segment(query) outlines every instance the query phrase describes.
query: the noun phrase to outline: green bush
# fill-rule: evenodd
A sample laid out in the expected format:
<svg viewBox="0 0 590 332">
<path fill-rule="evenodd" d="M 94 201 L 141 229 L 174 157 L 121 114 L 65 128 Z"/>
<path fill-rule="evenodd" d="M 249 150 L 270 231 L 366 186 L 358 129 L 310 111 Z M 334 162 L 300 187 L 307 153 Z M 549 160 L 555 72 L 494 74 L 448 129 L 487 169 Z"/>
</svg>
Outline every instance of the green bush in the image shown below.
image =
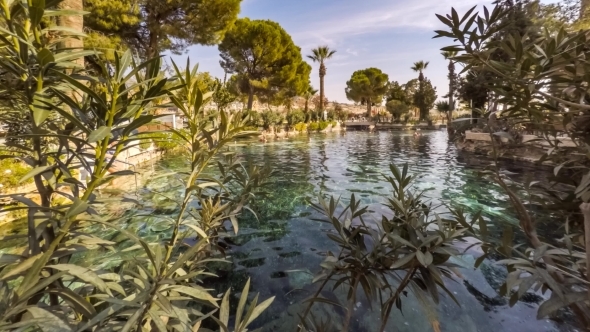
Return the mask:
<svg viewBox="0 0 590 332">
<path fill-rule="evenodd" d="M 306 117 L 304 112 L 300 110 L 293 110 L 288 113 L 286 117 L 287 122 L 290 128 L 297 124 L 304 122 Z"/>
<path fill-rule="evenodd" d="M 324 121 L 320 121 L 319 124 L 319 130 L 321 131 L 327 128 L 330 123 L 331 122 Z"/>
<path fill-rule="evenodd" d="M 320 120 L 322 116 L 322 112 L 321 111 L 311 110 L 309 113 L 309 117 L 308 121 L 316 121 Z"/>
<path fill-rule="evenodd" d="M 163 151 L 170 150 L 176 148 L 183 143 L 178 139 L 174 133 L 170 132 L 162 131 L 164 132 L 158 132 L 150 134 L 150 138 L 151 136 L 157 150 Z"/>
<path fill-rule="evenodd" d="M 337 126 L 337 122 L 336 121 L 333 121 L 329 123 L 331 124 L 333 128 Z"/>
<path fill-rule="evenodd" d="M 249 113 L 248 111 L 248 120 L 246 121 L 248 126 L 257 127 L 255 128 L 262 127 L 264 124 L 262 117 L 260 113 L 254 111 L 250 111 Z"/>
<path fill-rule="evenodd" d="M 315 122 L 311 122 L 308 127 L 309 129 L 309 131 L 318 131 L 319 129 L 319 123 Z"/>
<path fill-rule="evenodd" d="M 261 118 L 262 116 L 263 127 L 266 129 L 276 126 L 280 124 L 284 121 L 284 119 L 283 115 L 278 112 L 273 111 L 271 110 L 267 110 L 262 113 Z"/>
<path fill-rule="evenodd" d="M 245 126 L 244 129 L 246 131 L 258 131 L 259 129 L 259 127 L 257 126 L 247 125 L 249 126 Z"/>
<path fill-rule="evenodd" d="M 335 111 L 333 110 L 328 110 L 327 113 L 327 119 L 328 121 L 332 121 L 336 119 L 336 115 L 337 116 Z"/>
<path fill-rule="evenodd" d="M 405 115 L 409 113 L 410 109 L 409 106 L 402 102 L 395 100 L 390 100 L 386 105 L 387 111 L 392 115 L 394 119 L 398 120 L 405 116 Z"/>
<path fill-rule="evenodd" d="M 32 178 L 27 180 L 22 183 L 19 183 L 19 180 L 31 170 L 31 167 L 20 161 L 13 159 L 2 159 L 0 162 L 0 184 L 2 189 L 18 187 L 17 186 L 30 183 L 34 182 Z"/>
<path fill-rule="evenodd" d="M 152 144 L 152 141 L 149 139 L 144 139 L 140 141 L 139 146 L 141 149 L 146 150 L 150 148 Z"/>
<path fill-rule="evenodd" d="M 302 132 L 306 130 L 307 126 L 304 122 L 300 122 L 298 123 L 294 126 L 294 129 L 299 132 Z"/>
</svg>

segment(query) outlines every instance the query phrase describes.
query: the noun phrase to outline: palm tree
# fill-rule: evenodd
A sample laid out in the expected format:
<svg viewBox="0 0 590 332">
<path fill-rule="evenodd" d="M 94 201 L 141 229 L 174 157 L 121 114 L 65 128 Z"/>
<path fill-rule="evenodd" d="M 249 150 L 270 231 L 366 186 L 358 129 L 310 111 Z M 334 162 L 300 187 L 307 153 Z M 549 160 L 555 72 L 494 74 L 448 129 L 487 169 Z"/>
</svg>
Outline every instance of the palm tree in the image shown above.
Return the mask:
<svg viewBox="0 0 590 332">
<path fill-rule="evenodd" d="M 336 52 L 335 50 L 330 50 L 328 46 L 321 46 L 312 50 L 313 55 L 308 55 L 308 58 L 320 64 L 319 72 L 320 82 L 320 101 L 319 105 L 321 110 L 323 110 L 324 104 L 323 106 L 325 96 L 324 89 L 324 78 L 326 74 L 326 70 L 325 61 L 331 58 Z"/>
<path fill-rule="evenodd" d="M 420 60 L 422 61 L 415 62 L 411 69 L 416 72 L 419 72 L 419 78 L 418 76 L 419 84 L 419 90 L 422 96 L 424 77 L 423 72 L 428 66 L 429 62 L 427 62 Z M 424 120 L 427 114 L 427 110 L 423 110 L 421 105 L 419 105 L 420 111 L 420 120 Z"/>
<path fill-rule="evenodd" d="M 452 134 L 453 130 L 450 125 L 452 120 L 452 112 L 454 111 L 455 101 L 454 103 L 455 83 L 455 66 L 453 58 L 457 55 L 457 51 L 446 51 L 441 53 L 445 59 L 449 60 L 448 71 L 449 69 L 448 79 L 449 77 L 449 91 L 448 95 L 449 101 L 448 100 L 449 110 L 447 116 L 447 130 L 449 134 Z"/>
<path fill-rule="evenodd" d="M 420 72 L 419 73 L 418 81 L 422 83 L 424 80 L 423 71 L 428 67 L 429 63 L 430 62 L 425 62 L 421 60 L 422 61 L 415 62 L 411 69 L 416 72 Z"/>
</svg>

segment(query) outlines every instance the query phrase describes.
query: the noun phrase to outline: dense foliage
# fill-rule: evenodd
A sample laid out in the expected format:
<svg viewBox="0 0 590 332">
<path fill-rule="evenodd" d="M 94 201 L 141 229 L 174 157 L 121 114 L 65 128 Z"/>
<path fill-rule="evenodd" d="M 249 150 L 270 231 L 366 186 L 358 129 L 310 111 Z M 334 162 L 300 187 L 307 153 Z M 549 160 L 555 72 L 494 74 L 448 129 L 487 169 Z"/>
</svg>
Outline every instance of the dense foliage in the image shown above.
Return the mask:
<svg viewBox="0 0 590 332">
<path fill-rule="evenodd" d="M 554 315 L 559 309 L 568 306 L 579 320 L 581 326 L 587 329 L 590 325 L 588 301 L 590 236 L 590 163 L 587 156 L 587 147 L 590 142 L 590 110 L 587 86 L 590 82 L 588 31 L 584 30 L 568 32 L 564 27 L 557 34 L 547 30 L 543 32 L 513 29 L 501 23 L 514 15 L 510 6 L 499 4 L 491 11 L 484 7 L 482 12 L 477 12 L 475 7 L 461 16 L 453 9 L 450 14 L 437 16 L 447 29 L 436 31 L 436 37 L 446 37 L 454 40 L 454 45 L 442 49 L 461 53 L 454 59 L 464 65 L 466 70 L 479 68 L 490 72 L 499 79 L 489 88 L 494 93 L 496 102 L 503 105 L 502 118 L 534 127 L 543 133 L 543 138 L 551 147 L 543 159 L 556 165 L 553 176 L 541 182 L 529 182 L 524 189 L 533 186 L 539 187 L 545 193 L 527 198 L 531 202 L 527 205 L 498 169 L 493 166 L 486 174 L 506 191 L 517 212 L 520 229 L 528 240 L 526 245 L 512 243 L 512 230 L 509 226 L 504 232 L 504 241 L 499 247 L 488 252 L 504 256 L 502 263 L 508 265 L 509 275 L 501 292 L 511 296 L 511 305 L 529 289 L 551 291 L 551 297 L 539 306 L 538 318 Z M 550 243 L 537 235 L 535 221 L 528 209 L 531 203 L 551 209 L 564 218 L 554 218 L 554 229 L 561 233 L 562 241 Z M 558 123 L 576 145 L 573 151 L 563 149 L 555 135 L 555 127 Z M 508 61 L 494 61 L 492 54 L 502 49 Z M 496 132 L 489 135 L 506 137 L 512 140 L 516 138 L 505 132 Z M 497 141 L 492 139 L 494 151 L 498 151 Z M 507 38 L 494 38 L 500 34 Z"/>
<path fill-rule="evenodd" d="M 216 276 L 209 263 L 225 258 L 217 245 L 220 232 L 238 232 L 237 216 L 267 177 L 267 172 L 256 167 L 240 165 L 224 148 L 226 144 L 250 133 L 243 132 L 243 115 L 223 112 L 205 113 L 202 106 L 207 99 L 198 88 L 196 69 L 177 70 L 174 78 L 162 76 L 159 57 L 137 64 L 129 52 L 114 55 L 114 63 L 97 60 L 100 70 L 92 77 L 71 60 L 90 54 L 88 51 L 56 48 L 60 39 L 47 40 L 40 22 L 44 17 L 79 13 L 50 10 L 58 1 L 21 1 L 1 0 L 0 17 L 2 27 L 0 65 L 12 68 L 4 77 L 2 89 L 19 89 L 13 95 L 15 103 L 28 106 L 30 129 L 21 135 L 19 143 L 7 143 L 0 159 L 26 162 L 32 168 L 19 181 L 33 180 L 37 189 L 28 195 L 14 194 L 9 196 L 23 204 L 9 210 L 26 210 L 27 232 L 21 244 L 10 252 L 0 254 L 0 330 L 85 331 L 89 330 L 160 331 L 180 330 L 205 331 L 201 326 L 206 321 L 227 331 L 229 323 L 229 291 L 220 299 L 201 286 L 202 280 Z M 136 129 L 153 120 L 154 100 L 169 98 L 184 114 L 190 123 L 187 132 L 173 131 L 183 142 L 190 168 L 189 174 L 167 174 L 182 181 L 184 189 L 178 202 L 178 213 L 161 236 L 150 242 L 121 227 L 118 218 L 101 212 L 107 199 L 96 189 L 114 179 L 134 172 L 114 169 L 119 154 L 143 139 Z M 247 310 L 248 282 L 242 292 L 233 330 L 243 332 L 273 302 L 272 298 L 259 303 L 257 296 Z M 119 265 L 85 261 L 84 256 L 89 252 L 113 252 Z M 57 38 L 65 38 L 77 32 L 54 25 L 51 30 L 62 32 Z M 204 169 L 218 167 L 218 176 L 204 175 Z M 91 175 L 80 181 L 75 174 L 81 168 Z M 184 241 L 187 236 L 197 240 L 188 247 Z M 198 208 L 188 211 L 190 202 L 198 202 Z M 106 240 L 104 234 L 119 234 Z M 121 203 L 126 199 L 114 198 Z"/>
<path fill-rule="evenodd" d="M 371 117 L 371 110 L 373 105 L 381 104 L 383 97 L 388 90 L 388 75 L 384 73 L 379 69 L 375 68 L 367 68 L 367 69 L 355 71 L 352 75 L 350 80 L 346 82 L 346 86 L 345 90 L 347 98 L 352 101 L 367 106 L 367 115 Z"/>
<path fill-rule="evenodd" d="M 330 290 L 345 289 L 347 302 L 344 321 L 334 323 L 331 330 L 349 331 L 349 326 L 359 291 L 364 295 L 371 307 L 376 303 L 381 313 L 381 323 L 379 331 L 385 331 L 393 307 L 403 311 L 404 298 L 411 292 L 421 305 L 434 330 L 439 331 L 439 324 L 431 302 L 438 303 L 441 290 L 460 305 L 445 285 L 445 280 L 452 280 L 455 265 L 449 260 L 460 253 L 455 247 L 457 242 L 466 242 L 469 236 L 480 236 L 473 226 L 486 230 L 486 224 L 478 213 L 468 220 L 460 210 L 452 210 L 448 219 L 434 213 L 423 192 L 416 192 L 412 185 L 417 177 L 409 174 L 407 165 L 400 169 L 391 164 L 391 174 L 383 175 L 392 187 L 392 194 L 383 206 L 391 212 L 373 218 L 367 206 L 363 207 L 353 194 L 348 204 L 342 204 L 335 198 L 321 199 L 313 207 L 325 216 L 322 220 L 330 229 L 326 236 L 340 247 L 338 253 L 327 252 L 325 261 L 321 264 L 322 270 L 313 281 L 321 285 L 310 299 L 300 326 L 310 331 L 316 331 L 320 322 L 313 319 L 312 308 L 317 302 L 341 306 L 324 295 Z M 378 220 L 379 227 L 375 227 L 369 220 Z"/>
<path fill-rule="evenodd" d="M 407 115 L 410 109 L 409 106 L 402 102 L 397 100 L 391 100 L 386 103 L 386 107 L 387 111 L 391 114 L 394 119 L 395 120 L 399 121 L 406 113 Z"/>
<path fill-rule="evenodd" d="M 303 111 L 299 110 L 294 110 L 287 113 L 286 119 L 289 126 L 292 127 L 297 124 L 303 122 L 305 122 L 305 114 Z"/>
<path fill-rule="evenodd" d="M 149 0 L 84 0 L 84 9 L 90 13 L 85 19 L 85 27 L 92 32 L 87 46 L 100 46 L 112 49 L 129 47 L 142 56 L 148 58 L 154 57 L 167 50 L 177 53 L 183 52 L 187 46 L 193 44 L 214 45 L 220 42 L 227 30 L 237 18 L 240 11 L 241 0 L 175 0 L 171 1 Z"/>
<path fill-rule="evenodd" d="M 231 27 L 218 47 L 222 57 L 221 65 L 229 74 L 237 74 L 243 87 L 241 91 L 248 96 L 247 110 L 251 110 L 255 95 L 266 100 L 272 102 L 278 98 L 279 100 L 303 94 L 308 90 L 311 67 L 302 60 L 301 50 L 293 42 L 290 35 L 277 23 L 269 20 L 252 20 L 244 18 L 236 21 Z"/>
</svg>

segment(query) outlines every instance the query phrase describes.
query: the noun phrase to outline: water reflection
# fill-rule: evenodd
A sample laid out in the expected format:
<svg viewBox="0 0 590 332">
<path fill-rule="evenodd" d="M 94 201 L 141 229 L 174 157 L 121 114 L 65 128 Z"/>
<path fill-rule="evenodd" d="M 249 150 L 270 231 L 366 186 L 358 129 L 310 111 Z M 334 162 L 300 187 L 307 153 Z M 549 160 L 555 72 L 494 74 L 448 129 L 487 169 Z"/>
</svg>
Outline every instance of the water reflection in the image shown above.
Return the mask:
<svg viewBox="0 0 590 332">
<path fill-rule="evenodd" d="M 336 134 L 304 136 L 265 143 L 254 142 L 236 150 L 243 161 L 262 165 L 270 165 L 277 171 L 265 196 L 259 197 L 252 205 L 259 214 L 259 219 L 246 212 L 240 219 L 240 234 L 225 239 L 233 262 L 231 269 L 224 271 L 213 285 L 220 294 L 232 286 L 236 297 L 248 277 L 252 278 L 252 292 L 260 292 L 262 298 L 277 296 L 273 305 L 253 327 L 263 327 L 264 331 L 292 331 L 297 321 L 297 314 L 302 312 L 300 303 L 309 295 L 310 284 L 326 251 L 337 249 L 325 236 L 326 226 L 312 219 L 319 217 L 310 207 L 308 201 L 315 201 L 320 194 L 337 196 L 346 202 L 353 193 L 373 210 L 377 219 L 391 187 L 380 175 L 389 172 L 389 164 L 403 165 L 407 163 L 411 172 L 420 176 L 415 186 L 418 190 L 429 189 L 426 195 L 436 205 L 443 203 L 462 207 L 471 212 L 482 210 L 485 218 L 502 228 L 503 223 L 517 223 L 513 212 L 507 201 L 507 196 L 494 184 L 477 174 L 488 162 L 478 157 L 474 158 L 460 154 L 448 140 L 445 131 L 425 132 L 416 139 L 411 132 L 350 132 L 345 135 Z M 438 309 L 442 328 L 446 331 L 564 331 L 568 327 L 535 319 L 536 309 L 534 305 L 520 303 L 508 310 L 505 301 L 498 297 L 497 286 L 504 275 L 501 269 L 488 262 L 484 266 L 483 273 L 466 269 L 462 272 L 468 282 L 450 283 L 449 287 L 462 304 L 460 309 L 448 298 L 444 297 Z M 173 201 L 183 193 L 179 181 L 171 181 L 167 178 L 152 178 L 147 180 L 141 193 L 142 206 L 138 210 L 124 209 L 122 222 L 131 230 L 152 241 L 169 237 L 169 219 L 178 209 Z M 415 301 L 410 297 L 405 302 L 404 316 L 394 311 L 389 331 L 429 331 L 431 328 Z M 354 319 L 354 331 L 374 331 L 380 313 L 368 313 L 368 304 L 361 301 Z M 162 171 L 185 169 L 187 165 L 183 157 L 172 157 L 158 162 Z M 525 173 L 534 176 L 544 175 L 543 171 L 528 169 L 506 163 L 503 167 L 515 173 L 514 180 L 521 181 Z M 318 306 L 317 312 L 337 317 L 341 312 L 332 308 Z M 552 217 L 540 209 L 536 214 L 538 220 Z M 336 295 L 327 293 L 321 295 L 331 299 Z M 112 233 L 111 238 L 115 240 L 118 234 Z"/>
<path fill-rule="evenodd" d="M 266 296 L 277 296 L 275 303 L 258 324 L 266 331 L 291 330 L 294 326 L 301 301 L 309 295 L 309 284 L 322 259 L 322 252 L 336 249 L 326 239 L 324 225 L 310 220 L 317 217 L 303 198 L 315 201 L 320 194 L 341 197 L 346 202 L 352 193 L 378 215 L 390 189 L 380 174 L 389 172 L 389 165 L 393 163 L 400 166 L 407 163 L 411 172 L 420 176 L 416 184 L 416 189 L 429 189 L 427 195 L 435 206 L 441 203 L 460 206 L 471 212 L 482 210 L 485 218 L 501 227 L 503 223 L 517 223 L 513 212 L 507 202 L 507 196 L 494 184 L 480 177 L 478 173 L 488 163 L 476 162 L 460 154 L 448 140 L 445 132 L 427 132 L 415 139 L 410 132 L 352 132 L 345 135 L 316 135 L 250 146 L 240 151 L 246 160 L 260 164 L 269 164 L 278 170 L 270 196 L 261 204 L 256 204 L 265 217 L 247 233 L 266 235 L 251 238 L 246 244 L 232 248 L 237 262 L 234 270 L 216 286 L 219 291 L 241 279 L 245 270 L 253 279 L 253 287 Z M 515 308 L 508 309 L 505 300 L 498 296 L 496 287 L 504 274 L 488 262 L 485 275 L 478 271 L 466 272 L 468 282 L 452 284 L 451 288 L 464 307 L 458 309 L 447 297 L 438 309 L 443 329 L 451 331 L 492 331 L 514 329 L 521 331 L 547 331 L 568 329 L 545 321 L 535 321 L 535 305 L 516 304 Z M 410 299 L 403 316 L 395 313 L 393 331 L 426 331 L 430 329 L 416 303 Z M 379 317 L 367 310 L 368 304 L 363 302 L 355 314 L 354 331 L 375 331 L 374 323 Z M 521 180 L 524 173 L 533 173 L 510 164 L 501 165 L 516 173 L 514 180 Z M 337 310 L 318 307 L 323 314 L 338 317 Z M 265 225 L 274 225 L 275 237 L 267 235 L 273 228 Z M 550 216 L 540 211 L 537 217 L 541 218 Z M 334 294 L 321 294 L 329 299 Z M 249 253 L 246 257 L 239 253 Z"/>
</svg>

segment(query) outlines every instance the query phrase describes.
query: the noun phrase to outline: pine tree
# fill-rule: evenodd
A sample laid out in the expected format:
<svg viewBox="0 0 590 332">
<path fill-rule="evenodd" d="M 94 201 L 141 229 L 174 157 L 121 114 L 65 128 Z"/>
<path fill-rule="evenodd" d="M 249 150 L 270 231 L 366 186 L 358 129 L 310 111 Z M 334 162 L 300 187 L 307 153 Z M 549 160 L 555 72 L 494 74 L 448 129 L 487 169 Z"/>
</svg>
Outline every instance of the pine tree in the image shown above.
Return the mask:
<svg viewBox="0 0 590 332">
<path fill-rule="evenodd" d="M 302 95 L 307 91 L 309 84 L 310 66 L 302 60 L 301 51 L 293 42 L 290 35 L 277 23 L 269 20 L 252 20 L 246 18 L 237 20 L 227 33 L 219 48 L 222 66 L 228 73 L 237 75 L 240 79 L 240 90 L 248 94 L 248 101 L 247 108 L 251 111 L 255 94 L 267 101 L 286 95 Z"/>
<path fill-rule="evenodd" d="M 183 53 L 191 44 L 213 45 L 218 44 L 223 38 L 225 33 L 237 18 L 239 13 L 241 0 L 93 0 L 84 0 L 86 10 L 91 13 L 87 16 L 86 28 L 90 30 L 91 39 L 90 44 L 97 46 L 121 46 L 133 48 L 141 57 L 153 57 L 166 50 L 176 53 Z"/>
</svg>

